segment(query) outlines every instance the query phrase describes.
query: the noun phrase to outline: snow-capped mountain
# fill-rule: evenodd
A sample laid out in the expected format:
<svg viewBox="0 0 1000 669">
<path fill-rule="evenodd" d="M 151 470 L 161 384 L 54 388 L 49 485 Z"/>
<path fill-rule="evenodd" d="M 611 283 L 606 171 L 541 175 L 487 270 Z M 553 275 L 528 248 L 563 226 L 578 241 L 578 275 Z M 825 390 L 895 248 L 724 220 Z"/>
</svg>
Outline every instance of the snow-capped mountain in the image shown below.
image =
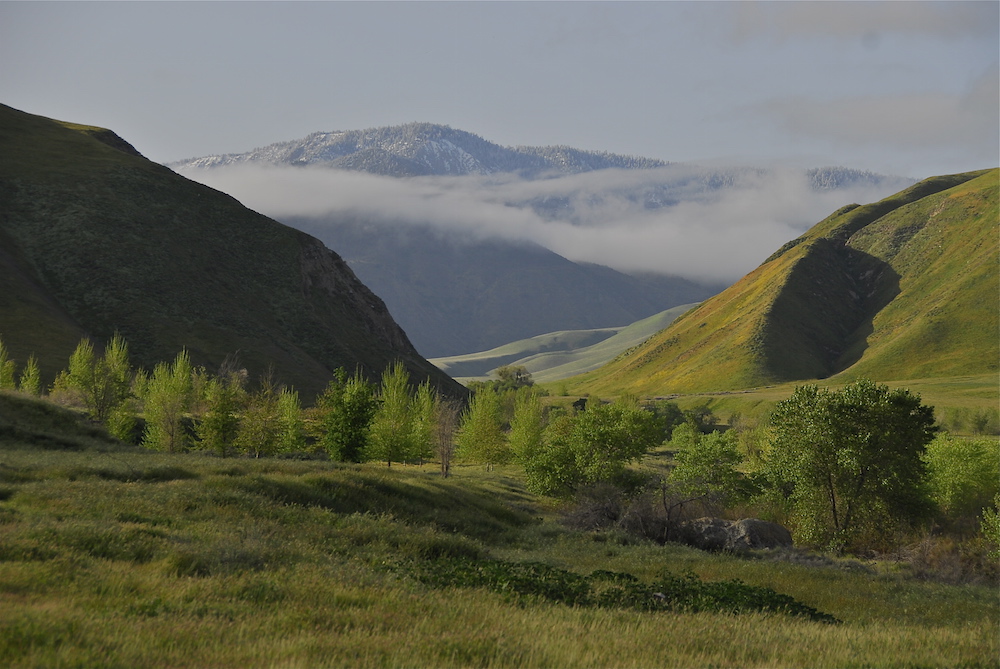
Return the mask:
<svg viewBox="0 0 1000 669">
<path fill-rule="evenodd" d="M 248 163 L 282 165 L 321 165 L 388 176 L 454 176 L 474 174 L 517 173 L 527 176 L 548 172 L 568 174 L 607 168 L 649 168 L 667 165 L 663 161 L 598 152 L 583 151 L 567 147 L 504 147 L 488 141 L 477 135 L 445 126 L 426 123 L 413 123 L 404 125 L 363 130 L 313 133 L 303 139 L 273 144 L 240 154 L 214 155 L 171 163 L 172 168 L 208 168 Z"/>
</svg>

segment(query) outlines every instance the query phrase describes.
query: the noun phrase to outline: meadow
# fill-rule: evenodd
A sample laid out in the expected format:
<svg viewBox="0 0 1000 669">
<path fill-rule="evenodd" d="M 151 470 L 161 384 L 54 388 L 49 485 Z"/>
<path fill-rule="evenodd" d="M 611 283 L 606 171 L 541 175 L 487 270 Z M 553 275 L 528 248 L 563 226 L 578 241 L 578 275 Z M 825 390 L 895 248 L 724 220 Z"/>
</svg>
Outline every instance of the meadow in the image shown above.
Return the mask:
<svg viewBox="0 0 1000 669">
<path fill-rule="evenodd" d="M 221 458 L 199 453 L 157 454 L 53 423 L 48 435 L 0 429 L 0 662 L 3 666 L 304 667 L 996 667 L 1000 656 L 1000 599 L 994 585 L 936 583 L 912 572 L 905 561 L 866 561 L 795 551 L 738 556 L 645 542 L 614 532 L 578 532 L 560 523 L 561 503 L 529 494 L 516 468 L 459 465 L 443 480 L 436 465 L 352 465 L 312 459 Z M 838 620 L 832 623 L 788 613 L 689 606 L 666 610 L 564 603 L 514 584 L 444 585 L 421 578 L 425 566 L 453 564 L 527 565 L 537 563 L 555 580 L 604 572 L 629 575 L 640 588 L 668 574 L 704 584 L 735 583 L 770 590 Z"/>
</svg>

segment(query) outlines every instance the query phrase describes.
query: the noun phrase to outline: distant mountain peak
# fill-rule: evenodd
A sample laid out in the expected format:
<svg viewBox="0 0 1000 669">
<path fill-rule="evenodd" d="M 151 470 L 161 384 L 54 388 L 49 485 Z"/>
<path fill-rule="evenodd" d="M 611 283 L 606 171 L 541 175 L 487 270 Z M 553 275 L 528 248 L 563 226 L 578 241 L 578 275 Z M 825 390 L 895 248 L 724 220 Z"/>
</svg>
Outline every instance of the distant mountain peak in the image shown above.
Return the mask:
<svg viewBox="0 0 1000 669">
<path fill-rule="evenodd" d="M 594 151 L 586 151 L 565 146 L 527 147 L 505 147 L 486 140 L 479 135 L 438 124 L 415 122 L 402 125 L 347 131 L 315 132 L 301 139 L 273 144 L 243 153 L 205 156 L 171 163 L 172 168 L 211 168 L 237 164 L 320 165 L 390 176 L 457 176 L 473 174 L 520 173 L 526 176 L 535 176 L 546 172 L 569 174 L 609 168 L 635 169 L 667 166 L 665 161 Z"/>
</svg>

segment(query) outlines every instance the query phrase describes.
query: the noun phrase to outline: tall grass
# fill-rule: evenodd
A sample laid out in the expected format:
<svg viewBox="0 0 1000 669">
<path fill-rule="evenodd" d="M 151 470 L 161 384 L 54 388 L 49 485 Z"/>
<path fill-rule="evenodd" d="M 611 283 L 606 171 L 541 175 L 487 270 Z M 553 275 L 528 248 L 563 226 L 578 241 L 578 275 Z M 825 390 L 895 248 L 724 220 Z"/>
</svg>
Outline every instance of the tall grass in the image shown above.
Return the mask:
<svg viewBox="0 0 1000 669">
<path fill-rule="evenodd" d="M 0 593 L 0 665 L 49 666 L 247 667 L 256 666 L 421 667 L 996 666 L 1000 609 L 993 588 L 920 583 L 901 570 L 829 559 L 816 566 L 789 559 L 747 559 L 631 540 L 618 535 L 573 532 L 554 521 L 558 508 L 527 493 L 512 470 L 457 467 L 448 481 L 434 475 L 435 467 L 346 466 L 327 462 L 256 459 L 225 460 L 198 454 L 174 455 L 139 451 L 59 450 L 5 446 L 0 453 Z M 770 588 L 840 618 L 842 624 L 828 625 L 782 615 L 661 612 L 586 607 L 512 598 L 481 587 L 431 587 L 395 565 L 444 559 L 540 562 L 583 575 L 601 569 L 629 573 L 647 584 L 662 575 L 692 572 L 706 582 L 739 579 L 750 585 Z"/>
</svg>

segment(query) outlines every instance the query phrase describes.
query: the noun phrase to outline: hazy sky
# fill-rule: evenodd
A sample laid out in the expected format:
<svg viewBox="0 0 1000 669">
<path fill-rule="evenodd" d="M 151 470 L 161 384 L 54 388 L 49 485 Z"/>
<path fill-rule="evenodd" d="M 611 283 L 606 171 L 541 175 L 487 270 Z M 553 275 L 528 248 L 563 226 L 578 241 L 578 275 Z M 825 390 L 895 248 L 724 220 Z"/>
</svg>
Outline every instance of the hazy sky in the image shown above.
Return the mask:
<svg viewBox="0 0 1000 669">
<path fill-rule="evenodd" d="M 419 121 L 447 124 L 504 145 L 561 144 L 669 160 L 810 166 L 841 165 L 917 178 L 998 165 L 1000 14 L 998 2 L 379 2 L 1 2 L 0 7 L 0 102 L 35 114 L 113 128 L 149 158 L 163 162 L 214 153 L 237 152 L 319 131 L 346 130 Z"/>
</svg>

